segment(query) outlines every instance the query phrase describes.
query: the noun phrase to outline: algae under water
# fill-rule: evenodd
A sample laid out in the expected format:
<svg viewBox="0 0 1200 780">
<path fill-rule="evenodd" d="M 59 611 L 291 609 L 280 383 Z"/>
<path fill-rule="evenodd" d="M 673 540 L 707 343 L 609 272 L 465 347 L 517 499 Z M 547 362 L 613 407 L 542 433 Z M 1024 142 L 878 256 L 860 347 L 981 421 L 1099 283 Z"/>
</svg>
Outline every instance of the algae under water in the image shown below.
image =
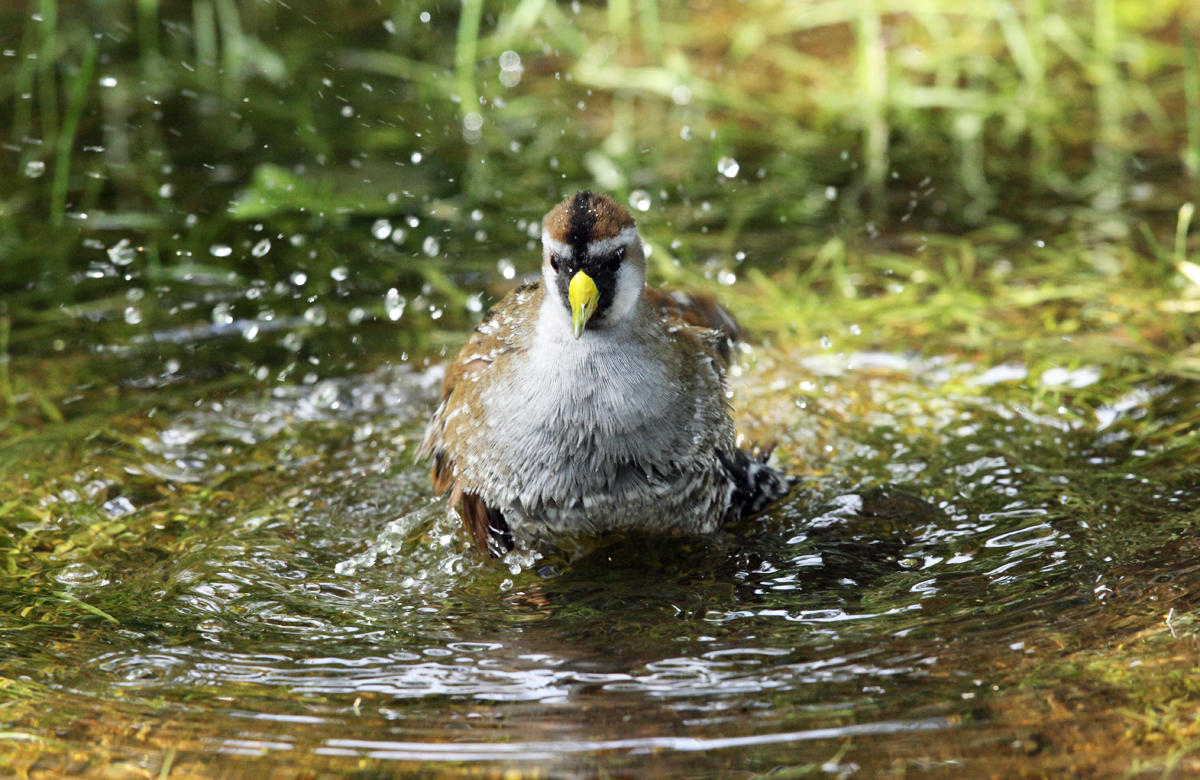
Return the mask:
<svg viewBox="0 0 1200 780">
<path fill-rule="evenodd" d="M 831 775 L 1145 773 L 1195 770 L 1200 416 L 1195 239 L 1184 203 L 1195 188 L 1176 155 L 1192 71 L 1163 65 L 1161 112 L 1147 86 L 1124 82 L 1091 30 L 1116 30 L 1141 67 L 1167 62 L 1179 27 L 1138 29 L 1103 2 L 1088 20 L 994 6 L 997 29 L 947 8 L 912 22 L 841 2 L 811 28 L 790 3 L 764 4 L 758 15 L 700 1 L 675 7 L 639 3 L 635 35 L 628 6 L 327 7 L 314 18 L 272 4 L 101 4 L 0 11 L 20 39 L 0 49 L 13 187 L 0 203 L 0 556 L 0 767 L 24 776 L 457 775 L 698 777 Z M 606 188 L 632 205 L 649 245 L 651 282 L 715 291 L 755 334 L 731 376 L 739 431 L 769 441 L 801 486 L 775 511 L 704 538 L 605 537 L 584 555 L 483 559 L 431 491 L 414 451 L 435 400 L 441 368 L 487 305 L 537 266 L 537 220 L 568 188 Z M 980 71 L 979 40 L 1015 42 L 1017 79 L 1002 55 Z M 849 40 L 862 57 L 858 107 L 844 101 Z M 1096 43 L 1083 68 L 1045 40 Z M 892 72 L 871 64 L 887 26 Z M 613 49 L 636 39 L 646 60 Z"/>
</svg>

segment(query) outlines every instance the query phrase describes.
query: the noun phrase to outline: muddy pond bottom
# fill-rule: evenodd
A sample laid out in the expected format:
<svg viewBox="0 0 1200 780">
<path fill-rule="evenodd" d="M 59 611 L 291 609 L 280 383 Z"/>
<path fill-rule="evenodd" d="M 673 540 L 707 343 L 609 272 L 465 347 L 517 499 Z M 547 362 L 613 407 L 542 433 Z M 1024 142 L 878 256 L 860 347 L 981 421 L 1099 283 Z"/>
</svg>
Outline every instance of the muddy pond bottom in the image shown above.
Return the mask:
<svg viewBox="0 0 1200 780">
<path fill-rule="evenodd" d="M 705 538 L 612 537 L 573 557 L 514 554 L 500 563 L 481 558 L 427 485 L 426 466 L 412 458 L 436 391 L 438 370 L 395 366 L 361 375 L 196 401 L 202 393 L 122 410 L 36 445 L 44 460 L 24 473 L 7 546 L 0 607 L 4 764 L 35 778 L 71 772 L 117 777 L 375 774 L 525 771 L 529 776 L 707 777 L 1016 772 L 1100 768 L 1131 724 L 1121 711 L 1140 664 L 1171 663 L 1173 642 L 1189 635 L 1197 585 L 1197 488 L 1145 434 L 1193 404 L 1194 388 L 1166 383 L 1083 404 L 1070 393 L 1103 379 L 1087 367 L 1032 376 L 1020 365 L 987 366 L 887 353 L 793 353 L 762 351 L 734 379 L 741 431 L 778 440 L 781 462 L 802 479 L 791 499 L 768 515 Z M 1108 664 L 1088 660 L 1126 645 L 1140 655 Z"/>
</svg>

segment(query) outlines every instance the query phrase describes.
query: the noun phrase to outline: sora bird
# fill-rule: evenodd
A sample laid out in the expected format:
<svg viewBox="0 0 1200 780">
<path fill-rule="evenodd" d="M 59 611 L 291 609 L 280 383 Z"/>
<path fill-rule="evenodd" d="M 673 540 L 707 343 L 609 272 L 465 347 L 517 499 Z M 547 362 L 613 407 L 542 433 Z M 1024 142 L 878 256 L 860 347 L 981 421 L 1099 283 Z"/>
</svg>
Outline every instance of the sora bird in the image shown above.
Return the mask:
<svg viewBox="0 0 1200 780">
<path fill-rule="evenodd" d="M 787 493 L 792 479 L 767 463 L 767 455 L 738 450 L 725 385 L 725 370 L 740 332 L 735 321 L 711 299 L 667 293 L 646 287 L 646 261 L 636 223 L 627 209 L 608 196 L 582 190 L 556 205 L 543 220 L 541 280 L 516 288 L 489 311 L 445 374 L 441 399 L 426 432 L 421 455 L 433 457 L 432 478 L 436 492 L 447 492 L 478 547 L 498 556 L 512 549 L 620 528 L 656 532 L 710 533 L 726 521 L 760 512 Z"/>
</svg>

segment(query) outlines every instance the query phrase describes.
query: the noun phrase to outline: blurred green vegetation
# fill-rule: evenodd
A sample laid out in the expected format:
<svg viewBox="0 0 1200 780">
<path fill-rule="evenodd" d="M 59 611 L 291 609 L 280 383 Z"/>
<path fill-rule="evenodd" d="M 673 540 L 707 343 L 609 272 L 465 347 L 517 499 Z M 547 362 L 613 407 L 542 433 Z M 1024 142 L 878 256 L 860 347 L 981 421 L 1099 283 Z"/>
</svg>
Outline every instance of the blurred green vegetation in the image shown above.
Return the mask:
<svg viewBox="0 0 1200 780">
<path fill-rule="evenodd" d="M 124 230 L 146 234 L 148 256 L 163 267 L 180 264 L 173 250 L 220 235 L 228 223 L 291 214 L 319 224 L 433 211 L 444 200 L 461 210 L 486 207 L 488 223 L 517 214 L 535 219 L 564 188 L 590 183 L 624 197 L 644 188 L 657 208 L 712 198 L 713 219 L 732 232 L 784 224 L 821 233 L 875 219 L 874 229 L 958 230 L 1000 219 L 1037 222 L 1062 203 L 1166 215 L 1194 192 L 1200 151 L 1196 53 L 1192 36 L 1200 11 L 1185 0 L 886 2 L 882 0 L 616 2 L 603 6 L 530 0 L 442 5 L 341 3 L 300 11 L 279 4 L 222 0 L 70 3 L 42 1 L 6 6 L 0 90 L 12 187 L 4 196 L 2 239 L 6 257 L 31 259 L 37 272 L 71 269 L 79 234 Z M 249 258 L 216 263 L 249 273 L 265 272 Z M 29 266 L 4 281 L 29 281 Z"/>
</svg>

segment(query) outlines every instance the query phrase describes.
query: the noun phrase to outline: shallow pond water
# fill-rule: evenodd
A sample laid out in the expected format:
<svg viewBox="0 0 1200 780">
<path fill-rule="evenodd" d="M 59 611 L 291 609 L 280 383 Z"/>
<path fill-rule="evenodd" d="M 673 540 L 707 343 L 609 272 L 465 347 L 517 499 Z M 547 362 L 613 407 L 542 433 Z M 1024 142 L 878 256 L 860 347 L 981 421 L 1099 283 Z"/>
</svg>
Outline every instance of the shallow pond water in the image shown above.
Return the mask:
<svg viewBox="0 0 1200 780">
<path fill-rule="evenodd" d="M 987 366 L 897 353 L 794 350 L 760 345 L 747 351 L 734 382 L 745 433 L 776 438 L 780 460 L 802 478 L 795 495 L 768 515 L 705 538 L 611 538 L 574 557 L 518 555 L 492 562 L 475 553 L 412 457 L 442 374 L 438 360 L 402 362 L 315 382 L 243 389 L 208 399 L 196 387 L 85 425 L 28 479 L 4 576 L 2 677 L 7 681 L 9 739 L 23 739 L 30 770 L 222 776 L 251 772 L 259 760 L 282 772 L 382 772 L 520 768 L 546 776 L 628 771 L 666 777 L 819 770 L 829 774 L 1027 767 L 1074 715 L 1065 709 L 1028 716 L 1030 675 L 1075 651 L 1127 638 L 1194 602 L 1196 485 L 1150 467 L 1160 453 L 1139 447 L 1132 432 L 1194 398 L 1187 385 L 1153 384 L 1094 409 L 1064 407 L 1053 387 L 1097 383 L 1099 370 L 1048 371 L 1034 378 L 1020 365 Z M 1045 696 L 1103 696 L 1051 678 Z"/>
</svg>

